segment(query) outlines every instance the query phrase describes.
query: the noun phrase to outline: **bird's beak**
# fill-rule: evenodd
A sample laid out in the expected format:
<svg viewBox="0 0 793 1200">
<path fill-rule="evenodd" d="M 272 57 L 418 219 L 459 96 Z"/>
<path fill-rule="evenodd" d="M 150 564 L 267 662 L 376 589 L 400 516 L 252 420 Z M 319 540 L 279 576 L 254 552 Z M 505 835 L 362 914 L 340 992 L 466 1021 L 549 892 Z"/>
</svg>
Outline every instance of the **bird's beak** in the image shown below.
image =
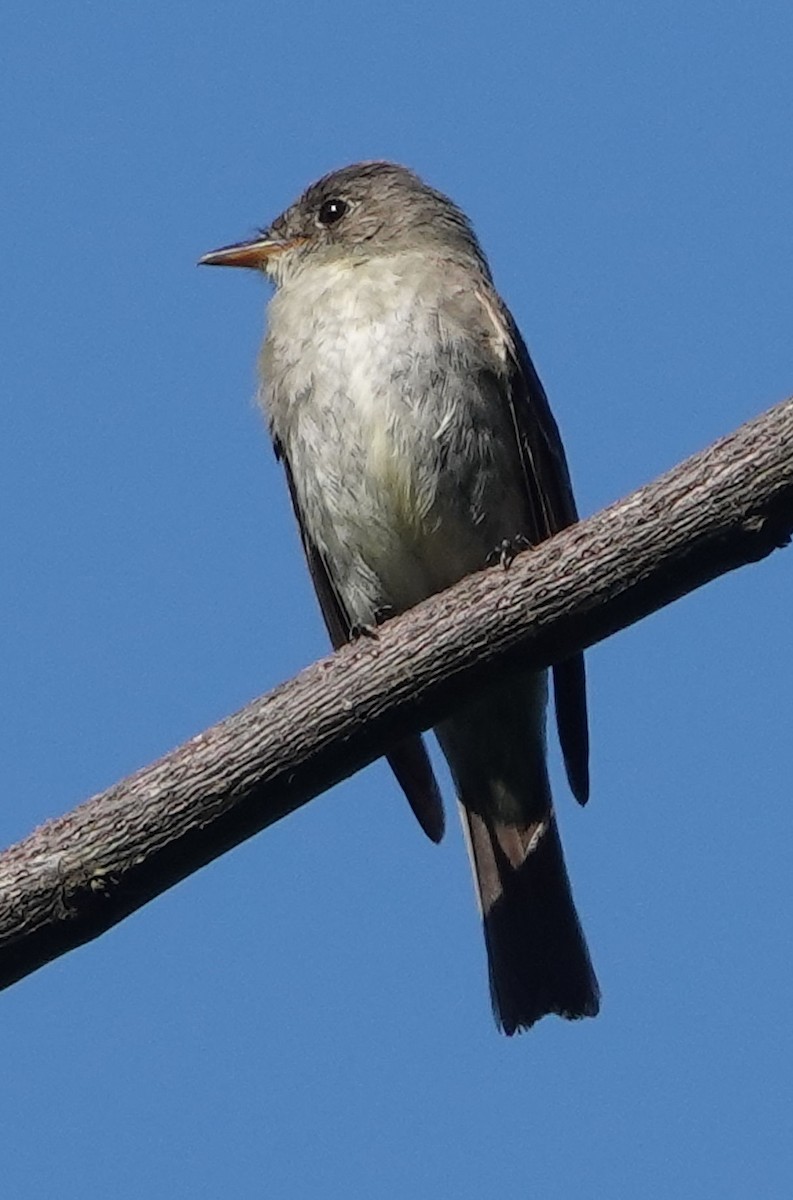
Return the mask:
<svg viewBox="0 0 793 1200">
<path fill-rule="evenodd" d="M 300 239 L 293 239 L 286 241 L 264 237 L 257 240 L 233 244 L 207 253 L 198 260 L 198 265 L 210 265 L 264 269 L 268 260 L 297 244 Z"/>
</svg>

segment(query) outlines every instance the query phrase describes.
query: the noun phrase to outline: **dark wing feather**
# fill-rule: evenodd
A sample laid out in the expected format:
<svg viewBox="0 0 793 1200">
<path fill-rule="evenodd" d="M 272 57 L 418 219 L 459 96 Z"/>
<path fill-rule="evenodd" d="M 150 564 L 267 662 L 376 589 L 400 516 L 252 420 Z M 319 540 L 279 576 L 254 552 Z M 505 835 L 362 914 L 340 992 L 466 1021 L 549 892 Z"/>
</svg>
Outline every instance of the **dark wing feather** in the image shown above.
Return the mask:
<svg viewBox="0 0 793 1200">
<path fill-rule="evenodd" d="M 578 516 L 563 444 L 543 387 L 521 335 L 510 315 L 502 310 L 506 321 L 511 363 L 509 386 L 509 399 L 532 516 L 531 541 L 542 541 L 577 521 Z M 579 654 L 553 667 L 555 707 L 559 737 L 571 790 L 580 804 L 586 803 L 589 793 L 589 744 L 584 660 L 583 654 Z"/>
<path fill-rule="evenodd" d="M 421 735 L 414 735 L 398 743 L 386 757 L 422 829 L 433 842 L 440 842 L 444 834 L 445 821 L 442 800 L 425 745 Z M 275 442 L 275 450 L 284 467 L 294 512 L 298 523 L 302 544 L 318 600 L 333 645 L 336 650 L 351 639 L 351 622 L 321 554 L 308 534 L 303 521 L 289 462 L 280 444 Z"/>
<path fill-rule="evenodd" d="M 275 442 L 276 457 L 283 463 L 293 509 L 298 525 L 302 544 L 312 580 L 334 650 L 350 641 L 351 623 L 320 553 L 306 531 L 295 487 L 290 464 L 279 442 Z"/>
</svg>

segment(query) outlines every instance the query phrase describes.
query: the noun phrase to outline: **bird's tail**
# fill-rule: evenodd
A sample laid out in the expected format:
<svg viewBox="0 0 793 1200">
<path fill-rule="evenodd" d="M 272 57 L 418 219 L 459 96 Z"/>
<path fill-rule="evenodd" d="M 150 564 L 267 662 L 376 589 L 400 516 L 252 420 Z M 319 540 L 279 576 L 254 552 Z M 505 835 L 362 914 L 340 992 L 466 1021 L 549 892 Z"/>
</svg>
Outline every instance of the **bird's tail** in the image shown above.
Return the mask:
<svg viewBox="0 0 793 1200">
<path fill-rule="evenodd" d="M 599 989 L 572 896 L 553 810 L 545 819 L 527 826 L 506 825 L 463 808 L 486 939 L 492 1004 L 497 1022 L 507 1035 L 528 1027 L 550 1012 L 571 1019 L 596 1015 L 599 1008 Z"/>
<path fill-rule="evenodd" d="M 530 675 L 486 690 L 435 729 L 450 766 L 461 805 L 484 925 L 493 1007 L 498 1024 L 508 1035 L 528 1027 L 545 1015 L 553 1012 L 569 1019 L 596 1015 L 599 1007 L 599 989 L 573 900 L 554 813 L 547 771 L 544 732 L 546 685 L 544 675 Z"/>
</svg>

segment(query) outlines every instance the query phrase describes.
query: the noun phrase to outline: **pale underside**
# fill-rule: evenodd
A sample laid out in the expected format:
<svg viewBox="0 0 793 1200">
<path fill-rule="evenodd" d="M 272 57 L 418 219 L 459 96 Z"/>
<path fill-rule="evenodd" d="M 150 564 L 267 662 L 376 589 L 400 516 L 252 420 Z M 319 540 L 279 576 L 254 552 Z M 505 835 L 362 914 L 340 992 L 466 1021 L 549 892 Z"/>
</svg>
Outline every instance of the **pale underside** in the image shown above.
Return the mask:
<svg viewBox="0 0 793 1200">
<path fill-rule="evenodd" d="M 264 353 L 264 376 L 283 381 L 265 397 L 272 429 L 290 463 L 303 522 L 316 547 L 332 568 L 334 583 L 353 622 L 368 623 L 381 609 L 403 610 L 483 566 L 500 541 L 527 532 L 528 518 L 521 468 L 508 408 L 498 400 L 497 390 L 504 386 L 505 364 L 494 351 L 480 308 L 469 289 L 445 279 L 443 297 L 435 287 L 417 287 L 413 268 L 421 269 L 422 261 L 376 260 L 361 265 L 314 268 L 298 289 L 281 288 L 270 305 L 270 332 Z M 469 338 L 472 310 L 483 326 L 479 344 Z M 290 331 L 282 341 L 278 330 Z"/>
</svg>

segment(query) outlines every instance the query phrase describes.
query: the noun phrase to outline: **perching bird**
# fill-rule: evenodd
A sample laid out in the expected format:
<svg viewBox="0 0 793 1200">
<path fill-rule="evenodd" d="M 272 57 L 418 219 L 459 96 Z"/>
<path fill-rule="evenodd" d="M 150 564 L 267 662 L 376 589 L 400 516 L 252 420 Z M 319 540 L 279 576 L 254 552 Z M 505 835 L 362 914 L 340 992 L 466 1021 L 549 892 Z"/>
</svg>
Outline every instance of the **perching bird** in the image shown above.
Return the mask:
<svg viewBox="0 0 793 1200">
<path fill-rule="evenodd" d="M 544 391 L 520 333 L 494 286 L 489 267 L 468 219 L 451 201 L 401 165 L 373 162 L 348 166 L 317 181 L 258 237 L 204 255 L 201 263 L 262 269 L 275 285 L 260 362 L 262 404 L 286 476 L 311 574 L 333 644 L 339 647 L 359 628 L 406 609 L 485 566 L 499 548 L 537 544 L 578 519 L 564 452 Z M 528 672 L 488 684 L 434 729 L 455 783 L 467 832 L 484 924 L 493 1007 L 499 1025 L 510 1034 L 553 1012 L 572 1019 L 598 1013 L 599 991 L 570 890 L 553 809 L 546 762 L 547 673 Z M 552 669 L 557 724 L 571 789 L 582 805 L 588 796 L 588 738 L 583 657 L 578 655 Z M 416 735 L 395 746 L 387 757 L 424 830 L 436 842 L 443 834 L 443 809 L 423 740 Z"/>
</svg>

